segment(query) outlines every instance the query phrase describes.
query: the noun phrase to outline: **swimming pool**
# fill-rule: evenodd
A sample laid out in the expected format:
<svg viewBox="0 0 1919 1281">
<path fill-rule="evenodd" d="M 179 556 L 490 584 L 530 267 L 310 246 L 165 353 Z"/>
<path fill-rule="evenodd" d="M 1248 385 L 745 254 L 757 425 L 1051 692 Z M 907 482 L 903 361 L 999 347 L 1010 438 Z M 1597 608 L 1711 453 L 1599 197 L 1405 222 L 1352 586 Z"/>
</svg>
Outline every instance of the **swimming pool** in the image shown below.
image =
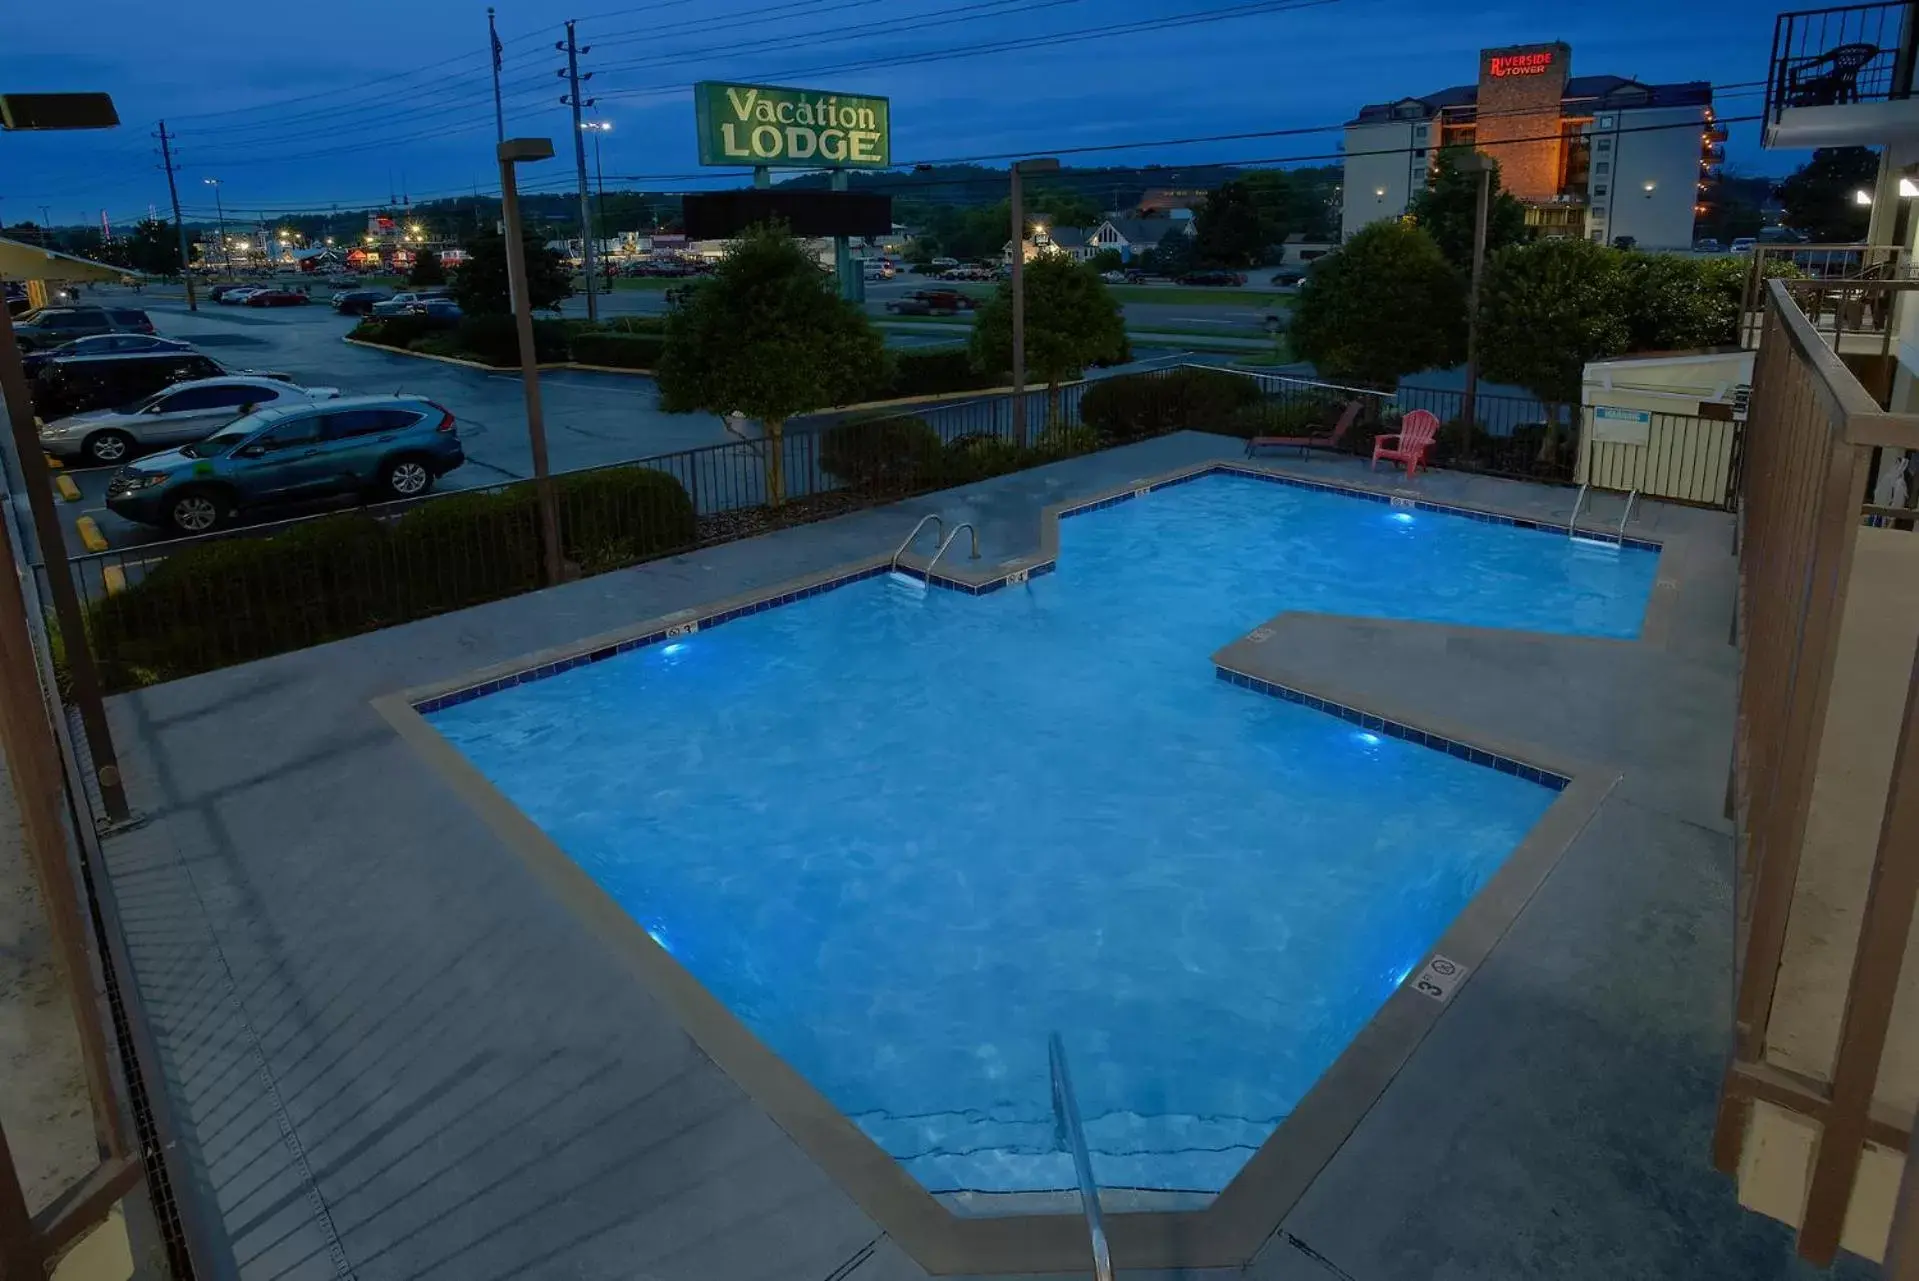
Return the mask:
<svg viewBox="0 0 1919 1281">
<path fill-rule="evenodd" d="M 931 1191 L 1011 1192 L 1072 1187 L 1070 1163 L 1055 1150 L 1046 1043 L 1059 1030 L 1072 1060 L 1097 1178 L 1103 1185 L 1206 1194 L 1224 1186 L 1358 1032 L 1551 804 L 1552 789 L 1215 679 L 1210 654 L 1286 608 L 1630 638 L 1636 634 L 1654 578 L 1656 552 L 1591 549 L 1539 532 L 1229 475 L 1213 475 L 1061 522 L 1058 571 L 978 598 L 884 575 L 429 713 L 429 721 L 718 999 Z"/>
</svg>

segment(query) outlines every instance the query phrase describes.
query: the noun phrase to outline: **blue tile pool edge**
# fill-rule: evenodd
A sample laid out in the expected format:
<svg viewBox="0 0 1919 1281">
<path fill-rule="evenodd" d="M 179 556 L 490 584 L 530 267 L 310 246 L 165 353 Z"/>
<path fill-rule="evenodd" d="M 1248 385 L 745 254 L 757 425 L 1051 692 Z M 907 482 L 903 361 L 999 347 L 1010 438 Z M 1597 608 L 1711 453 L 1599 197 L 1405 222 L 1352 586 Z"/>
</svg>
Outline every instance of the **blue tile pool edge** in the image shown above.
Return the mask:
<svg viewBox="0 0 1919 1281">
<path fill-rule="evenodd" d="M 1233 685 L 1337 717 L 1366 730 L 1392 737 L 1531 782 L 1559 793 L 1572 783 L 1571 776 L 1537 766 L 1405 723 L 1386 718 L 1297 689 L 1248 674 L 1220 664 L 1215 664 L 1215 677 Z"/>
<path fill-rule="evenodd" d="M 903 564 L 874 564 L 705 614 L 686 610 L 687 617 L 631 637 L 426 697 L 411 704 L 416 712 L 427 715 L 506 689 L 554 676 L 561 673 L 887 573 L 897 572 L 942 589 L 980 597 L 1054 571 L 1057 567 L 1056 538 L 1053 555 L 975 583 Z M 1160 478 L 1136 481 L 1118 491 L 1051 509 L 1054 521 L 1104 509 L 1165 489 L 1215 475 L 1231 475 L 1374 502 L 1550 533 L 1571 533 L 1569 526 L 1301 478 L 1220 460 Z M 1624 537 L 1617 545 L 1658 553 L 1664 549 L 1661 543 Z M 1267 692 L 1312 705 L 1312 696 L 1274 686 Z M 1407 726 L 1405 733 L 1394 735 L 1415 742 L 1432 737 Z M 1333 712 L 1349 720 L 1366 714 L 1342 708 Z"/>
</svg>

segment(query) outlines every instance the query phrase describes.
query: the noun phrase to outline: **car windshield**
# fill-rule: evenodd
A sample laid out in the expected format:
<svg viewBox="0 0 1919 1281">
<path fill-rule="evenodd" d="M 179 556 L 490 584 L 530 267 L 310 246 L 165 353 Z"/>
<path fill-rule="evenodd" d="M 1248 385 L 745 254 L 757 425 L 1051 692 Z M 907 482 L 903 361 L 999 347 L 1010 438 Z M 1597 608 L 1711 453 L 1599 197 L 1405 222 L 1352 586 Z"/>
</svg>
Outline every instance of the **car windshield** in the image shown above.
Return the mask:
<svg viewBox="0 0 1919 1281">
<path fill-rule="evenodd" d="M 198 442 L 181 446 L 180 453 L 188 458 L 211 458 L 225 454 L 247 437 L 275 420 L 278 415 L 264 412 L 257 412 L 236 419 L 217 432 Z"/>
</svg>

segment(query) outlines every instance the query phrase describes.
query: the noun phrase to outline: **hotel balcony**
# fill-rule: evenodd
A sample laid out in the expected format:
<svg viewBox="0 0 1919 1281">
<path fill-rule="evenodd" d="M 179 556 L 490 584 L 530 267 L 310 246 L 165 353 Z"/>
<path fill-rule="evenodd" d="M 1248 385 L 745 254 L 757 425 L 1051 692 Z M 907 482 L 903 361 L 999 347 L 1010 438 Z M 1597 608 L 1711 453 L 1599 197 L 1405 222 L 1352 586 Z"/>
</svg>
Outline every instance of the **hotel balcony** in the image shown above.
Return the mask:
<svg viewBox="0 0 1919 1281">
<path fill-rule="evenodd" d="M 1919 0 L 1888 0 L 1884 2 L 1780 14 L 1776 21 L 1764 116 L 1764 145 L 1770 148 L 1811 148 L 1848 145 L 1875 145 L 1919 138 L 1919 98 L 1913 97 L 1915 21 Z"/>
<path fill-rule="evenodd" d="M 1919 683 L 1913 675 L 1919 637 L 1919 544 L 1910 497 L 1899 491 L 1891 507 L 1874 506 L 1877 471 L 1919 444 L 1919 415 L 1887 412 L 1834 351 L 1830 336 L 1787 281 L 1768 282 L 1740 468 L 1739 705 L 1728 810 L 1735 827 L 1738 952 L 1732 1058 L 1723 1085 L 1713 1153 L 1716 1166 L 1736 1181 L 1741 1204 L 1798 1228 L 1798 1254 L 1823 1266 L 1842 1248 L 1886 1264 L 1886 1277 L 1909 1277 L 1919 1253 L 1919 1170 L 1907 1158 L 1919 1090 L 1919 1007 L 1908 988 L 1919 979 L 1919 933 L 1914 928 L 1919 875 Z"/>
</svg>

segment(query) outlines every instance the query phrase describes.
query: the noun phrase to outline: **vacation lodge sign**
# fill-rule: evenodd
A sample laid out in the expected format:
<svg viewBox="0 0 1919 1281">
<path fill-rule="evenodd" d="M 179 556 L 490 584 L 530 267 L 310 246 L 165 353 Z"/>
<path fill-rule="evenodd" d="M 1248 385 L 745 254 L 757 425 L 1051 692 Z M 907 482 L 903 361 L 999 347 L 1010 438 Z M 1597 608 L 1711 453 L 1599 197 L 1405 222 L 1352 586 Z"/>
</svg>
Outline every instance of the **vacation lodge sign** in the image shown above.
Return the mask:
<svg viewBox="0 0 1919 1281">
<path fill-rule="evenodd" d="M 793 88 L 703 81 L 695 86 L 700 164 L 711 165 L 822 168 L 890 168 L 890 116 L 888 99 Z"/>
</svg>

